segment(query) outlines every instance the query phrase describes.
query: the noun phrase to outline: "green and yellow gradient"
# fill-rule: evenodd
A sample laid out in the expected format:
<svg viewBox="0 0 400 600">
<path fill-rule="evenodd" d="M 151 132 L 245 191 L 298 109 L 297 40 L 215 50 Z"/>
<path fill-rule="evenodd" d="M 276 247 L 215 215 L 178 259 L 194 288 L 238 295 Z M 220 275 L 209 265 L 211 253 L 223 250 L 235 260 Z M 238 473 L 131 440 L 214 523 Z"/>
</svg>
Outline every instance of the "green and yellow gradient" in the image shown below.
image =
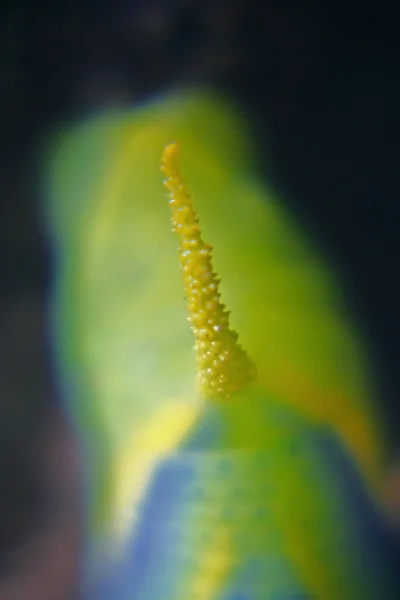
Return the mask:
<svg viewBox="0 0 400 600">
<path fill-rule="evenodd" d="M 197 89 L 165 97 L 137 110 L 104 113 L 58 136 L 52 158 L 48 212 L 57 263 L 57 277 L 53 299 L 54 341 L 66 403 L 83 440 L 87 461 L 88 493 L 89 589 L 96 600 L 114 598 L 121 600 L 265 600 L 280 599 L 356 600 L 395 597 L 381 560 L 383 555 L 379 504 L 384 466 L 384 438 L 373 400 L 373 385 L 363 343 L 345 311 L 340 286 L 319 254 L 287 212 L 258 171 L 246 119 L 224 98 L 208 90 Z M 163 148 L 162 162 L 176 242 L 168 227 L 168 209 L 160 180 L 159 163 Z M 179 140 L 185 188 L 177 166 L 177 145 L 164 146 L 171 139 Z"/>
</svg>

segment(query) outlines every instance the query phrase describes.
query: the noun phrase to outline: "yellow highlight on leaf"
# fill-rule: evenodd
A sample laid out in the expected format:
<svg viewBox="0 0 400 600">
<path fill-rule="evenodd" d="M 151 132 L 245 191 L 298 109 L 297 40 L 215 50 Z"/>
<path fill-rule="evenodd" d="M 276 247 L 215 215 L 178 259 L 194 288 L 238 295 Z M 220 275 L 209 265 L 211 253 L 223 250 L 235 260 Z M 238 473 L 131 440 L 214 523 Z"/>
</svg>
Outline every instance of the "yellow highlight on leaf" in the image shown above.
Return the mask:
<svg viewBox="0 0 400 600">
<path fill-rule="evenodd" d="M 229 313 L 221 302 L 218 285 L 219 281 L 212 267 L 212 247 L 203 241 L 197 216 L 193 208 L 189 194 L 185 187 L 177 165 L 178 145 L 172 142 L 164 150 L 161 167 L 165 177 L 164 184 L 168 193 L 171 212 L 172 231 L 179 236 L 179 257 L 187 299 L 188 319 L 196 341 L 194 345 L 200 389 L 205 398 L 226 399 L 247 386 L 256 377 L 256 367 L 246 352 L 238 342 L 238 334 L 229 327 Z"/>
</svg>

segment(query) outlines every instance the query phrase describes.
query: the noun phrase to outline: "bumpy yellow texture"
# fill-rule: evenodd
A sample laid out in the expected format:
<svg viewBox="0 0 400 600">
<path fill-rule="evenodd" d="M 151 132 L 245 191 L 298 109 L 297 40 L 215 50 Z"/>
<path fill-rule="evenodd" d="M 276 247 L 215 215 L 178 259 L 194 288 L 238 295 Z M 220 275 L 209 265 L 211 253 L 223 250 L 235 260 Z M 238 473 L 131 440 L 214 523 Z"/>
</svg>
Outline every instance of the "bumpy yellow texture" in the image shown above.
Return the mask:
<svg viewBox="0 0 400 600">
<path fill-rule="evenodd" d="M 185 187 L 177 165 L 178 146 L 173 142 L 164 149 L 161 168 L 165 176 L 164 184 L 168 193 L 171 212 L 172 231 L 179 236 L 179 256 L 187 298 L 188 320 L 195 338 L 194 345 L 200 390 L 205 398 L 226 399 L 244 388 L 255 378 L 256 372 L 255 366 L 246 352 L 238 342 L 238 334 L 229 327 L 229 313 L 221 302 L 218 287 L 219 281 L 212 267 L 212 247 L 202 239 L 197 216 L 193 208 L 190 197 Z"/>
</svg>

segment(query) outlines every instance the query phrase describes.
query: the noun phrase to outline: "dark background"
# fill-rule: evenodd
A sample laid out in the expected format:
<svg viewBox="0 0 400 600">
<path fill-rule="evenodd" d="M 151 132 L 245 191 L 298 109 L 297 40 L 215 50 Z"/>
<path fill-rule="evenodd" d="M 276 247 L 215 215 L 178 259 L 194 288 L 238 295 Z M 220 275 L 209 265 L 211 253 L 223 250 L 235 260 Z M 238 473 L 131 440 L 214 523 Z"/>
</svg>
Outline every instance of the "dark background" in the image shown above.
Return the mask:
<svg viewBox="0 0 400 600">
<path fill-rule="evenodd" d="M 399 38 L 396 6 L 384 3 L 320 2 L 233 0 L 142 0 L 30 2 L 19 0 L 0 4 L 0 287 L 0 561 L 6 566 L 11 552 L 27 534 L 46 505 L 39 458 L 43 431 L 57 402 L 57 389 L 51 377 L 51 359 L 46 343 L 44 312 L 53 265 L 40 220 L 38 171 L 40 146 L 46 134 L 67 118 L 78 117 L 105 103 L 133 103 L 176 83 L 211 82 L 235 95 L 256 124 L 264 167 L 299 218 L 312 229 L 320 245 L 343 275 L 351 306 L 371 347 L 380 377 L 381 402 L 390 427 L 394 450 L 400 442 L 398 393 L 400 389 L 399 356 L 400 339 L 399 306 L 400 211 L 399 206 Z"/>
</svg>

